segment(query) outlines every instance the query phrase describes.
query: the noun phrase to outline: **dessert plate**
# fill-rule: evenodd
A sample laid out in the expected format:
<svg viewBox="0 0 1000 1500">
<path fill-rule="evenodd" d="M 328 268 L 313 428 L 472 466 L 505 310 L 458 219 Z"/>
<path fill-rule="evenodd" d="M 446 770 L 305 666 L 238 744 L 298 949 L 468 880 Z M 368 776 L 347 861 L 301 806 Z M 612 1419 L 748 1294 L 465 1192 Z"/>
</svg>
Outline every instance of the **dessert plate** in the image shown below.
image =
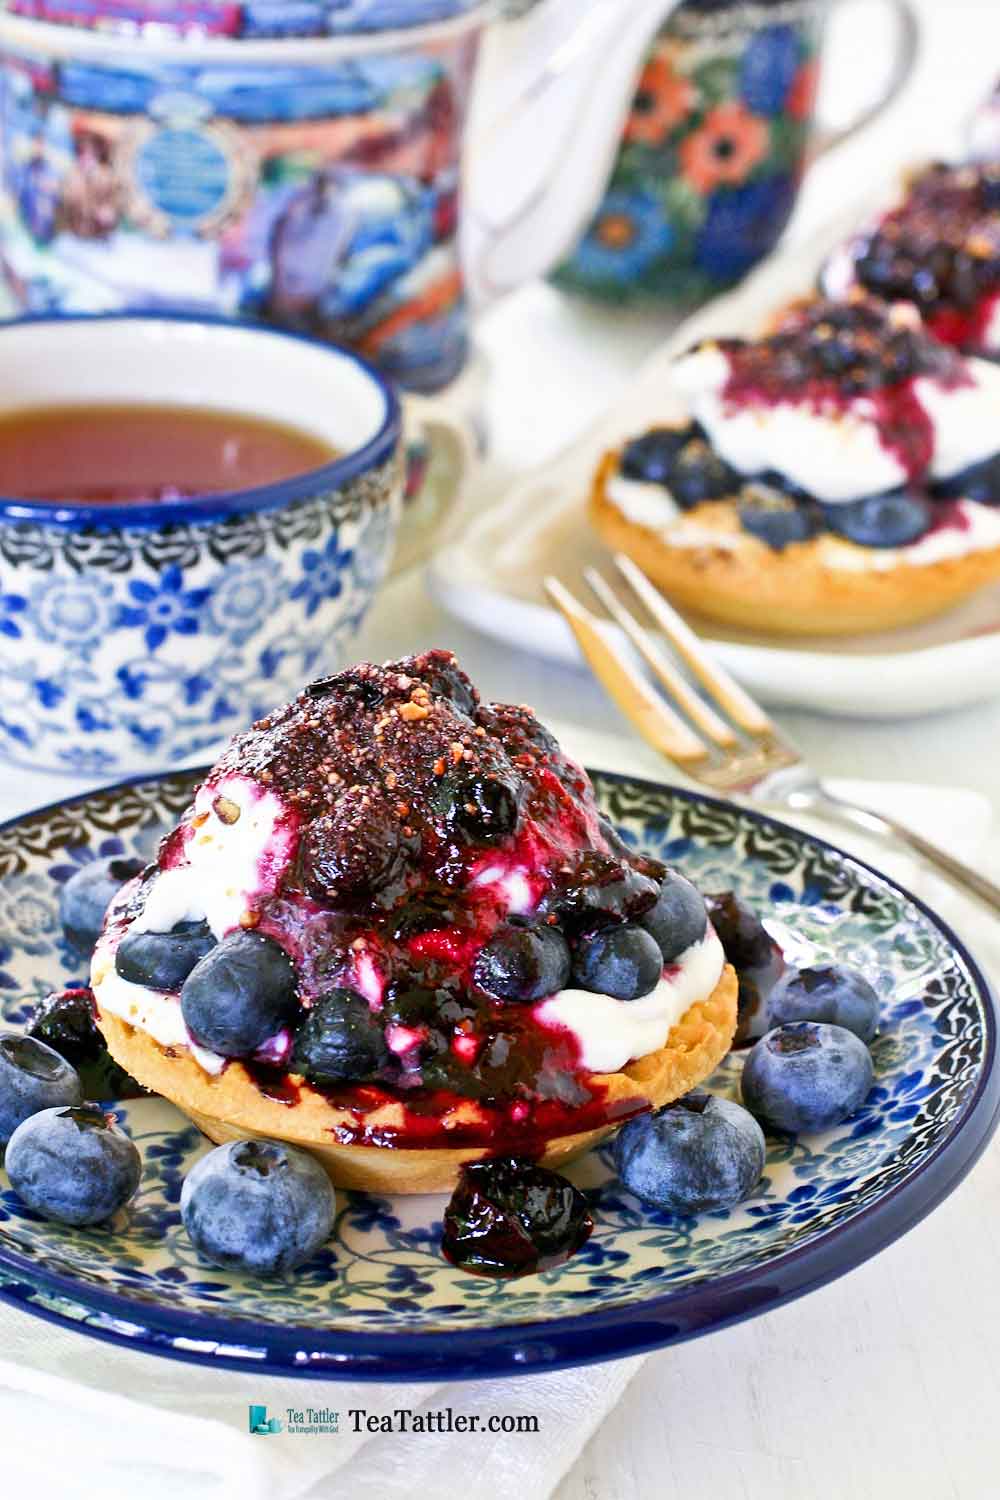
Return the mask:
<svg viewBox="0 0 1000 1500">
<path fill-rule="evenodd" d="M 602 420 L 555 459 L 518 479 L 498 503 L 476 516 L 455 540 L 438 552 L 428 567 L 429 588 L 446 609 L 477 629 L 532 653 L 577 664 L 580 656 L 567 624 L 546 602 L 541 579 L 553 572 L 573 587 L 585 565 L 598 565 L 608 554 L 586 520 L 585 508 L 594 470 L 604 450 L 681 411 L 670 406 L 669 368 L 674 358 L 700 339 L 729 335 L 754 335 L 781 304 L 812 289 L 825 257 L 892 195 L 894 184 L 889 185 L 825 227 L 805 245 L 770 258 L 736 290 L 712 301 L 683 323 L 639 371 Z M 714 624 L 698 625 L 721 659 L 761 699 L 775 706 L 794 706 L 851 717 L 889 719 L 956 708 L 995 696 L 1000 689 L 1000 586 L 994 586 L 934 621 L 877 635 L 791 641 L 730 631 Z"/>
<path fill-rule="evenodd" d="M 874 1045 L 877 1085 L 859 1115 L 824 1136 L 770 1142 L 766 1174 L 752 1198 L 735 1210 L 685 1220 L 649 1211 L 616 1184 L 605 1153 L 591 1153 L 569 1172 L 591 1198 L 597 1228 L 585 1248 L 562 1267 L 515 1282 L 497 1283 L 468 1275 L 444 1262 L 437 1247 L 444 1198 L 390 1199 L 339 1192 L 336 1232 L 329 1246 L 288 1280 L 253 1280 L 201 1264 L 181 1227 L 178 1205 L 183 1174 L 209 1145 L 174 1107 L 151 1097 L 116 1107 L 145 1158 L 139 1196 L 109 1226 L 81 1231 L 47 1222 L 23 1207 L 0 1172 L 0 1296 L 25 1310 L 101 1339 L 192 1362 L 325 1379 L 450 1379 L 537 1371 L 638 1353 L 697 1335 L 765 1310 L 838 1276 L 887 1245 L 931 1210 L 969 1170 L 995 1128 L 1000 1102 L 995 1003 L 973 960 L 935 915 L 885 877 L 823 842 L 760 815 L 671 787 L 595 772 L 599 800 L 628 839 L 684 867 L 705 891 L 737 886 L 756 905 L 793 962 L 832 956 L 863 967 L 884 999 L 883 1028 Z M 57 917 L 58 884 L 84 859 L 115 852 L 147 854 L 189 801 L 197 771 L 119 785 L 21 818 L 0 827 L 0 1009 L 7 1024 L 21 1025 L 38 997 L 80 975 L 81 963 L 64 945 Z M 741 1062 L 738 1052 L 717 1072 L 711 1087 L 735 1095 Z"/>
</svg>

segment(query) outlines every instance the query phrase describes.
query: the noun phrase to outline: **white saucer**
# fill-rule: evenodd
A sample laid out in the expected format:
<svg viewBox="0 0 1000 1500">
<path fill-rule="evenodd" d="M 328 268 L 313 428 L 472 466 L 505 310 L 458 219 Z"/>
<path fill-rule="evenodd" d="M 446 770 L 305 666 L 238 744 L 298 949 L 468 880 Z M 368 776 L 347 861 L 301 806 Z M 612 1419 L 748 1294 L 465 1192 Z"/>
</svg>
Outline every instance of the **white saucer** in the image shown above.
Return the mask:
<svg viewBox="0 0 1000 1500">
<path fill-rule="evenodd" d="M 577 646 L 560 616 L 545 603 L 540 580 L 551 571 L 575 588 L 583 566 L 607 558 L 601 541 L 589 531 L 583 509 L 594 467 L 605 448 L 669 416 L 667 369 L 675 355 L 700 338 L 754 333 L 782 302 L 812 289 L 822 259 L 888 195 L 885 191 L 828 226 L 804 248 L 772 258 L 738 288 L 692 315 L 639 371 L 633 383 L 590 432 L 554 460 L 520 478 L 497 505 L 475 518 L 457 539 L 439 551 L 428 566 L 428 583 L 432 593 L 449 612 L 486 634 L 539 656 L 578 663 Z M 711 628 L 711 641 L 720 658 L 763 700 L 770 705 L 803 707 L 840 716 L 892 719 L 962 707 L 1000 694 L 1000 587 L 993 587 L 937 620 L 880 635 L 790 642 Z"/>
</svg>

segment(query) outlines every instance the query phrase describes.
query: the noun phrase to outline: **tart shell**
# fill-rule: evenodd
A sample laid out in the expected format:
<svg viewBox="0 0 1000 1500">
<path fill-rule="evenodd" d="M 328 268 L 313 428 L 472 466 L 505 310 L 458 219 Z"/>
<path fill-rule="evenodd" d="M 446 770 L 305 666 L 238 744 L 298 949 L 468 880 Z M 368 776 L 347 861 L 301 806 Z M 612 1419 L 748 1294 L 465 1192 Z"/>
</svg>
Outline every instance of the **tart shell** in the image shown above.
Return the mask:
<svg viewBox="0 0 1000 1500">
<path fill-rule="evenodd" d="M 793 543 L 780 552 L 743 532 L 738 551 L 724 545 L 720 520 L 734 530 L 735 505 L 724 501 L 709 502 L 686 513 L 693 522 L 720 529 L 720 545 L 670 545 L 669 534 L 627 519 L 609 497 L 608 486 L 619 466 L 619 452 L 606 453 L 595 475 L 590 500 L 590 519 L 606 544 L 630 557 L 675 604 L 703 617 L 759 632 L 801 636 L 835 636 L 870 633 L 908 625 L 943 613 L 991 582 L 1000 580 L 1000 546 L 924 565 L 903 563 L 881 571 L 832 568 L 823 564 L 821 538 Z"/>
<path fill-rule="evenodd" d="M 145 1086 L 176 1104 L 209 1138 L 218 1143 L 256 1137 L 278 1138 L 306 1148 L 319 1160 L 336 1186 L 385 1193 L 413 1194 L 448 1191 L 455 1187 L 462 1164 L 490 1153 L 488 1147 L 414 1149 L 338 1143 L 331 1138 L 338 1121 L 355 1124 L 353 1117 L 302 1081 L 298 1100 L 293 1106 L 266 1096 L 239 1062 L 230 1062 L 219 1075 L 207 1074 L 187 1051 L 166 1049 L 148 1035 L 111 1014 L 102 1012 L 97 1018 L 113 1058 Z M 628 1064 L 620 1073 L 592 1075 L 594 1083 L 605 1088 L 608 1102 L 624 1106 L 634 1100 L 657 1108 L 691 1091 L 715 1069 L 731 1047 L 736 1024 L 738 983 L 734 969 L 727 964 L 714 991 L 704 1000 L 691 1004 L 671 1031 L 663 1049 Z M 612 1134 L 618 1126 L 614 1123 L 551 1139 L 539 1163 L 554 1169 Z M 398 1124 L 400 1107 L 391 1100 L 367 1117 L 371 1124 Z"/>
</svg>

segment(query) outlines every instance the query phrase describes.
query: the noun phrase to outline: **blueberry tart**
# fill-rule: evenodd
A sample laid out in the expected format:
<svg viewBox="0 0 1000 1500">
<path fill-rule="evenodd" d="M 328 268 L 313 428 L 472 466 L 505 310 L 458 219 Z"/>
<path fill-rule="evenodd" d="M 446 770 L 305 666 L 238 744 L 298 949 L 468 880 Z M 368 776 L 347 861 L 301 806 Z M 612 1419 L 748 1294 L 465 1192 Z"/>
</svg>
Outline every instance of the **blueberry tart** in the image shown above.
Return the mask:
<svg viewBox="0 0 1000 1500">
<path fill-rule="evenodd" d="M 152 864 L 114 897 L 96 948 L 91 977 L 97 1020 L 115 1060 L 145 1086 L 173 1100 L 216 1142 L 263 1136 L 311 1149 L 338 1185 L 414 1193 L 453 1188 L 463 1163 L 501 1154 L 555 1166 L 609 1134 L 627 1118 L 687 1093 L 709 1075 L 730 1047 L 736 1023 L 737 981 L 696 891 L 681 874 L 630 850 L 598 811 L 590 781 L 526 707 L 484 703 L 449 653 L 434 651 L 379 667 L 367 663 L 319 681 L 230 743 Z"/>
<path fill-rule="evenodd" d="M 607 543 L 632 557 L 679 606 L 713 620 L 765 632 L 823 637 L 891 629 L 939 614 L 1000 577 L 1000 365 L 962 354 L 931 336 L 911 304 L 890 304 L 857 291 L 843 301 L 810 299 L 783 310 L 771 331 L 757 340 L 722 339 L 703 343 L 674 362 L 672 381 L 687 410 L 688 420 L 648 431 L 603 457 L 593 485 L 590 516 Z"/>
<path fill-rule="evenodd" d="M 942 341 L 970 353 L 1000 355 L 1000 160 L 958 165 L 933 163 L 908 175 L 898 200 L 829 257 L 821 273 L 821 287 L 827 295 L 842 296 L 855 286 L 890 302 L 904 301 L 916 306 L 929 330 Z"/>
</svg>

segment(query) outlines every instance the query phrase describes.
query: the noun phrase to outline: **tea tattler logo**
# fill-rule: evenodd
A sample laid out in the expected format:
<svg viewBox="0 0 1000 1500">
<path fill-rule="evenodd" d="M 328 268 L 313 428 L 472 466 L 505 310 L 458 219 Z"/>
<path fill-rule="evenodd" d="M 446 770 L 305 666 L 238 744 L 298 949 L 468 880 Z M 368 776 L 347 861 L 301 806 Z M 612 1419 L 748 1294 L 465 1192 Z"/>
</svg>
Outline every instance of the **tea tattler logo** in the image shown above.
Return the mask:
<svg viewBox="0 0 1000 1500">
<path fill-rule="evenodd" d="M 284 1425 L 280 1418 L 274 1417 L 268 1418 L 266 1405 L 261 1404 L 249 1404 L 249 1430 L 251 1434 L 262 1435 L 269 1435 L 282 1432 Z"/>
</svg>

